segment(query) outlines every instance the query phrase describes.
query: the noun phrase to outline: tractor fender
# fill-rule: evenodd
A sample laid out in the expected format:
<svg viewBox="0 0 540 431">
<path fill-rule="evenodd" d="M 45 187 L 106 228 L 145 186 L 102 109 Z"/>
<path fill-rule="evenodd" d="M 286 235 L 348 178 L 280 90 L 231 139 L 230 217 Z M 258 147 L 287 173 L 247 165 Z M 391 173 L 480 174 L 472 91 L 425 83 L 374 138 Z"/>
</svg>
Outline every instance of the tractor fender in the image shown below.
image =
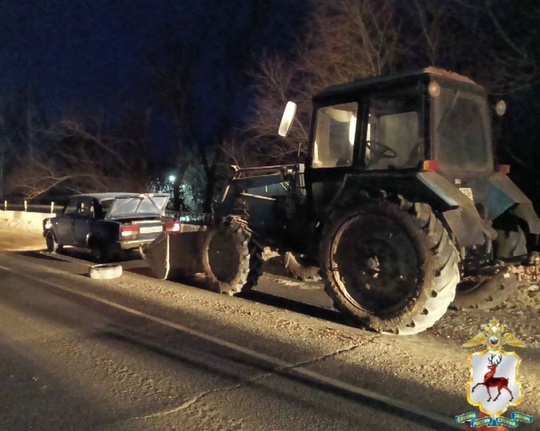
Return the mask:
<svg viewBox="0 0 540 431">
<path fill-rule="evenodd" d="M 445 178 L 436 172 L 431 171 L 417 173 L 417 178 L 431 193 L 435 195 L 446 204 L 442 208 L 438 208 L 451 231 L 454 236 L 457 243 L 460 247 L 468 247 L 483 244 L 487 238 L 494 240 L 497 235 L 496 231 L 491 227 L 489 222 L 484 221 L 481 217 L 472 200 L 464 194 L 450 182 Z"/>
<path fill-rule="evenodd" d="M 502 214 L 507 211 L 511 214 L 521 219 L 526 222 L 530 233 L 536 234 L 540 234 L 540 219 L 536 213 L 530 200 L 517 186 L 512 180 L 502 173 L 496 173 L 489 178 L 487 187 L 488 205 L 487 211 L 489 219 L 493 220 Z"/>
<path fill-rule="evenodd" d="M 367 199 L 379 190 L 386 190 L 391 193 L 403 195 L 406 199 L 412 202 L 424 202 L 430 205 L 440 216 L 453 235 L 458 247 L 468 247 L 484 244 L 487 239 L 494 240 L 498 234 L 491 226 L 491 222 L 482 219 L 473 201 L 463 193 L 453 184 L 441 175 L 433 171 L 422 172 L 400 173 L 379 175 L 375 174 L 361 179 L 354 175 L 347 175 L 341 187 L 333 189 L 334 196 L 329 207 L 334 207 L 339 203 L 345 203 L 350 200 Z M 392 187 L 387 187 L 390 182 Z"/>
</svg>

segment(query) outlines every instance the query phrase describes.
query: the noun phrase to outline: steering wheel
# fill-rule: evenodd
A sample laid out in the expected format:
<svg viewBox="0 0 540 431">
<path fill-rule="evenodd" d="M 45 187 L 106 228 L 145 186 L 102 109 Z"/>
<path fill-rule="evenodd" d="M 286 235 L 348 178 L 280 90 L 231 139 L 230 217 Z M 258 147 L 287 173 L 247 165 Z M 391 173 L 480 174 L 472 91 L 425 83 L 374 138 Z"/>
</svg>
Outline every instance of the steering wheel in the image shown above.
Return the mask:
<svg viewBox="0 0 540 431">
<path fill-rule="evenodd" d="M 397 152 L 392 148 L 380 142 L 376 141 L 366 141 L 366 147 L 371 151 L 370 158 L 376 160 L 383 158 L 397 158 Z"/>
</svg>

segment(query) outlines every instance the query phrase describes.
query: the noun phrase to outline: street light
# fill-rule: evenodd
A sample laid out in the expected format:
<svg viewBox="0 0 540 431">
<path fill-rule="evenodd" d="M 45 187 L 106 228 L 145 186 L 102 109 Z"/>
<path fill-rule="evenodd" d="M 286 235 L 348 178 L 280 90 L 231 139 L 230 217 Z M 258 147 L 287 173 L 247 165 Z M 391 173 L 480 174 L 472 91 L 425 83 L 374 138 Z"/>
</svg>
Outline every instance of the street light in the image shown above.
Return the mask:
<svg viewBox="0 0 540 431">
<path fill-rule="evenodd" d="M 168 180 L 172 183 L 174 183 L 176 179 L 176 176 L 174 175 L 169 175 Z"/>
</svg>

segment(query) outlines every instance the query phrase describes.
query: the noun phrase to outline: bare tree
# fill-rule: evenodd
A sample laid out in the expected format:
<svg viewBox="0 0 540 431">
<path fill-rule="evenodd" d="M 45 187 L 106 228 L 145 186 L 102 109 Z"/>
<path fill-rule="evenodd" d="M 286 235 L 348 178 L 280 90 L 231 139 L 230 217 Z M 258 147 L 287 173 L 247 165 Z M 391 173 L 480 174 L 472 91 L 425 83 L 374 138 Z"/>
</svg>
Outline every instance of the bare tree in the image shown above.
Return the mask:
<svg viewBox="0 0 540 431">
<path fill-rule="evenodd" d="M 150 62 L 152 79 L 156 87 L 158 100 L 165 111 L 172 120 L 173 124 L 174 139 L 170 142 L 166 151 L 167 161 L 163 161 L 164 168 L 173 179 L 172 185 L 174 210 L 179 211 L 187 206 L 183 198 L 182 187 L 185 173 L 191 164 L 196 163 L 198 152 L 197 145 L 201 145 L 197 140 L 194 114 L 191 102 L 191 97 L 197 76 L 197 65 L 203 52 L 200 45 L 188 40 L 178 42 L 173 40 L 170 35 L 166 35 L 163 48 L 160 52 L 150 55 Z"/>
<path fill-rule="evenodd" d="M 0 196 L 10 189 L 6 183 L 8 178 L 15 167 L 15 160 L 22 154 L 28 154 L 33 155 L 36 148 L 38 148 L 43 139 L 42 132 L 48 125 L 48 120 L 35 92 L 29 85 L 19 88 L 12 94 L 5 95 L 0 102 Z"/>
<path fill-rule="evenodd" d="M 492 79 L 499 85 L 493 86 L 500 91 L 506 91 L 540 82 L 540 48 L 538 44 L 538 28 L 540 24 L 540 4 L 536 1 L 528 1 L 517 4 L 499 0 L 485 0 L 483 12 L 487 15 L 494 38 L 494 49 L 490 51 L 490 59 L 499 74 Z"/>
<path fill-rule="evenodd" d="M 413 0 L 413 7 L 398 1 L 393 1 L 399 11 L 402 30 L 400 40 L 400 63 L 406 67 L 415 67 L 433 65 L 453 70 L 471 77 L 487 87 L 491 93 L 505 94 L 540 80 L 540 52 L 534 30 L 540 26 L 540 3 L 534 0 L 525 0 L 519 3 L 508 0 L 452 0 L 448 1 L 434 0 Z"/>
<path fill-rule="evenodd" d="M 7 115 L 6 116 L 7 106 L 5 102 L 1 100 L 0 105 L 0 198 L 4 197 L 4 180 L 9 162 L 13 154 L 13 145 L 11 133 L 9 129 Z"/>
<path fill-rule="evenodd" d="M 174 35 L 166 35 L 161 56 L 152 56 L 153 78 L 157 85 L 162 106 L 173 119 L 175 127 L 175 141 L 169 146 L 168 159 L 174 162 L 176 196 L 180 197 L 180 186 L 185 172 L 195 160 L 205 175 L 203 210 L 210 211 L 223 154 L 222 149 L 223 143 L 231 140 L 235 119 L 235 102 L 243 97 L 245 72 L 252 59 L 253 45 L 259 41 L 258 34 L 266 17 L 267 2 L 263 0 L 249 0 L 233 2 L 204 1 L 201 15 L 196 17 L 199 25 L 189 36 L 179 41 Z M 238 15 L 238 6 L 242 2 L 243 13 Z M 212 51 L 206 48 L 211 45 Z"/>
<path fill-rule="evenodd" d="M 255 108 L 244 131 L 244 137 L 248 143 L 243 145 L 242 151 L 248 151 L 253 161 L 280 162 L 293 160 L 299 152 L 304 154 L 306 147 L 308 128 L 311 113 L 310 100 L 313 95 L 327 86 L 381 73 L 393 68 L 398 38 L 398 29 L 395 24 L 393 9 L 389 1 L 361 0 L 338 0 L 331 2 L 320 0 L 311 0 L 312 8 L 292 56 L 267 53 L 262 58 L 253 74 L 256 96 Z M 287 100 L 294 100 L 298 105 L 296 123 L 291 135 L 286 139 L 277 139 L 276 133 L 282 111 Z M 229 147 L 226 151 L 230 154 L 234 151 Z"/>
<path fill-rule="evenodd" d="M 437 1 L 421 0 L 413 0 L 411 9 L 407 4 L 408 19 L 404 24 L 406 31 L 401 32 L 402 37 L 400 51 L 403 56 L 412 57 L 424 64 L 436 66 L 439 62 L 442 55 L 441 48 L 444 41 L 448 47 L 448 44 L 455 44 L 454 37 L 451 32 L 443 35 L 444 27 L 443 19 L 448 15 L 448 2 L 443 4 Z"/>
<path fill-rule="evenodd" d="M 76 118 L 59 121 L 42 134 L 47 140 L 47 144 L 22 153 L 18 155 L 15 167 L 6 179 L 7 185 L 11 191 L 21 193 L 28 199 L 32 199 L 58 188 L 74 192 L 101 191 L 128 191 L 141 192 L 145 191 L 147 179 L 146 164 L 146 150 L 144 142 L 124 137 L 119 138 L 108 133 L 103 117 L 85 121 Z"/>
</svg>

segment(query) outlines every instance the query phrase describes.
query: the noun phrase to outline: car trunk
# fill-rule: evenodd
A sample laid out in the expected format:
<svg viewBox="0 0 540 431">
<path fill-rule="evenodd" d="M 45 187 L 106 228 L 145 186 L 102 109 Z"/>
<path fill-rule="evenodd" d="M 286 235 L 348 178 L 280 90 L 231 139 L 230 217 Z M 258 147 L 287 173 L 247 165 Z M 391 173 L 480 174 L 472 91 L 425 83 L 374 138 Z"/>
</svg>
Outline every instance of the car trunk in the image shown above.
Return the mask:
<svg viewBox="0 0 540 431">
<path fill-rule="evenodd" d="M 164 223 L 159 219 L 155 219 L 151 220 L 132 220 L 129 224 L 132 226 L 139 226 L 139 233 L 136 239 L 139 240 L 152 240 L 158 237 L 160 233 L 164 232 Z"/>
<path fill-rule="evenodd" d="M 122 220 L 140 220 L 159 219 L 164 211 L 169 199 L 169 195 L 160 195 L 142 194 L 136 197 L 130 196 L 119 196 L 115 198 L 105 217 L 106 219 L 119 221 Z"/>
</svg>

